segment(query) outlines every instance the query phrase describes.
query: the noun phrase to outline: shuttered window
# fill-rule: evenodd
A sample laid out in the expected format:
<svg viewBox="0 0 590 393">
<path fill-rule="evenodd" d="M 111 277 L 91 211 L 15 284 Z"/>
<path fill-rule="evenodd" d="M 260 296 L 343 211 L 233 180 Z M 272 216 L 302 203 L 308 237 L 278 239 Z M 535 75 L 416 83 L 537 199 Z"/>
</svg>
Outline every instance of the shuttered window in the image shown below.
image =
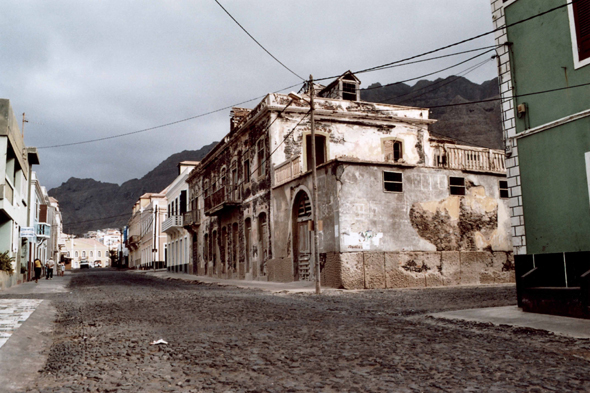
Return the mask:
<svg viewBox="0 0 590 393">
<path fill-rule="evenodd" d="M 590 0 L 579 0 L 573 3 L 575 26 L 577 39 L 579 60 L 581 61 L 590 57 Z"/>
</svg>

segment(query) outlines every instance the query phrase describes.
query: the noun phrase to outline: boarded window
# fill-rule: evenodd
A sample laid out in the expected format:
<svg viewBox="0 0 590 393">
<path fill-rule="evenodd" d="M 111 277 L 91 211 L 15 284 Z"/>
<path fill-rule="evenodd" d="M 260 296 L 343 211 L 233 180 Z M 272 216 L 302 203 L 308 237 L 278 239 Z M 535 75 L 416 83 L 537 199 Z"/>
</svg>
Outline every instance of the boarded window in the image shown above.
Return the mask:
<svg viewBox="0 0 590 393">
<path fill-rule="evenodd" d="M 385 191 L 392 192 L 403 192 L 403 177 L 402 173 L 397 172 L 393 172 L 383 171 L 383 186 Z"/>
<path fill-rule="evenodd" d="M 384 140 L 383 144 L 385 156 L 385 160 L 388 161 L 396 162 L 402 159 L 403 157 L 402 142 L 394 140 Z"/>
<path fill-rule="evenodd" d="M 266 164 L 265 147 L 264 140 L 260 140 L 257 145 L 258 149 L 258 171 L 257 169 L 258 176 L 264 176 L 266 172 L 265 167 L 266 169 Z"/>
<path fill-rule="evenodd" d="M 590 58 L 590 0 L 579 0 L 573 3 L 575 27 L 577 40 L 579 61 Z"/>
<path fill-rule="evenodd" d="M 315 138 L 316 144 L 315 149 L 316 147 L 316 167 L 326 162 L 326 137 L 322 135 L 316 135 Z M 311 135 L 306 135 L 306 152 L 307 166 L 307 170 L 312 170 L 312 152 Z"/>
<path fill-rule="evenodd" d="M 249 183 L 250 181 L 250 163 L 249 159 L 246 159 L 244 162 L 244 181 L 245 183 Z"/>
<path fill-rule="evenodd" d="M 509 198 L 508 183 L 507 181 L 499 181 L 499 184 L 500 198 Z"/>
<path fill-rule="evenodd" d="M 449 178 L 450 190 L 450 194 L 453 195 L 465 195 L 465 179 L 461 177 L 451 177 Z"/>
</svg>

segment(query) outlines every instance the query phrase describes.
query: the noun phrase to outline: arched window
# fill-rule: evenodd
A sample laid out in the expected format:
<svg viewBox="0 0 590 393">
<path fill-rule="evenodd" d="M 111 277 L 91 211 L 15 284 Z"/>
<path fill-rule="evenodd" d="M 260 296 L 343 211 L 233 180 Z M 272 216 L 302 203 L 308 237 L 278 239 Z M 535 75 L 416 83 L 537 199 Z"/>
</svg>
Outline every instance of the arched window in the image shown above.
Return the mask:
<svg viewBox="0 0 590 393">
<path fill-rule="evenodd" d="M 86 251 L 82 251 L 82 257 L 85 258 L 86 256 Z"/>
<path fill-rule="evenodd" d="M 93 258 L 93 251 L 90 251 L 89 253 L 89 257 L 92 258 Z"/>
<path fill-rule="evenodd" d="M 68 251 L 66 256 L 69 258 L 70 258 L 70 251 Z"/>
<path fill-rule="evenodd" d="M 100 259 L 101 255 L 101 251 L 97 251 L 97 257 L 99 257 Z"/>
<path fill-rule="evenodd" d="M 79 256 L 79 252 L 77 251 L 75 251 L 75 257 L 78 258 Z"/>
<path fill-rule="evenodd" d="M 389 161 L 396 162 L 403 158 L 403 146 L 401 141 L 395 140 L 385 140 L 383 143 L 383 149 L 385 156 L 385 161 Z"/>
</svg>

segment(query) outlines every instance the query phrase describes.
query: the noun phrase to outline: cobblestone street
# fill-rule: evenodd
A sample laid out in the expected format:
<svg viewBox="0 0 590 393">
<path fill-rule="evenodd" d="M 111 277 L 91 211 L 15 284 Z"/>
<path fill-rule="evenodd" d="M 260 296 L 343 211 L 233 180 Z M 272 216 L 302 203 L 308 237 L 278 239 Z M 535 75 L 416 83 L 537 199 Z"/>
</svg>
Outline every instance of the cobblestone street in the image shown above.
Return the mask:
<svg viewBox="0 0 590 393">
<path fill-rule="evenodd" d="M 48 362 L 42 373 L 28 392 L 397 392 L 590 392 L 590 344 L 588 340 L 567 338 L 531 329 L 435 319 L 427 313 L 448 310 L 513 305 L 515 300 L 514 286 L 466 287 L 352 292 L 328 291 L 320 297 L 309 294 L 274 294 L 257 290 L 222 287 L 216 285 L 159 279 L 142 274 L 104 271 L 91 271 L 73 274 L 68 293 L 48 295 L 57 309 L 58 316 Z M 164 339 L 169 344 L 149 345 L 157 339 Z"/>
</svg>

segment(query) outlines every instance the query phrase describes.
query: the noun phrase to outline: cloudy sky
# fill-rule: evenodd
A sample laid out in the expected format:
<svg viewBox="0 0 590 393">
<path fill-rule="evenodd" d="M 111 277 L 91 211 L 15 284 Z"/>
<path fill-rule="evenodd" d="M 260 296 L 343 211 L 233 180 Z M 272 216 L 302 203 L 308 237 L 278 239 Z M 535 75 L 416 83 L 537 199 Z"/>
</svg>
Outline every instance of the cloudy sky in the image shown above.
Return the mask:
<svg viewBox="0 0 590 393">
<path fill-rule="evenodd" d="M 26 112 L 25 144 L 40 147 L 41 165 L 36 168 L 42 183 L 51 189 L 73 177 L 118 183 L 142 176 L 170 155 L 186 149 L 195 150 L 224 136 L 229 130 L 229 109 L 163 128 L 98 142 L 61 147 L 47 147 L 124 134 L 181 120 L 235 104 L 300 83 L 300 79 L 281 66 L 252 41 L 213 0 L 87 0 L 83 1 L 3 0 L 0 21 L 0 97 L 10 99 L 15 113 L 19 118 Z M 218 0 L 271 53 L 294 72 L 306 78 L 311 74 L 319 78 L 372 67 L 418 54 L 492 30 L 489 0 L 345 0 L 287 1 L 265 0 Z M 471 57 L 472 53 L 439 60 L 358 75 L 365 87 L 375 82 L 390 83 L 436 71 Z M 465 77 L 479 84 L 496 76 L 495 63 L 491 61 Z M 493 45 L 493 35 L 488 36 L 440 53 L 450 53 Z M 484 57 L 427 78 L 431 79 L 456 74 L 481 61 Z M 254 107 L 255 101 L 242 106 Z"/>
</svg>

